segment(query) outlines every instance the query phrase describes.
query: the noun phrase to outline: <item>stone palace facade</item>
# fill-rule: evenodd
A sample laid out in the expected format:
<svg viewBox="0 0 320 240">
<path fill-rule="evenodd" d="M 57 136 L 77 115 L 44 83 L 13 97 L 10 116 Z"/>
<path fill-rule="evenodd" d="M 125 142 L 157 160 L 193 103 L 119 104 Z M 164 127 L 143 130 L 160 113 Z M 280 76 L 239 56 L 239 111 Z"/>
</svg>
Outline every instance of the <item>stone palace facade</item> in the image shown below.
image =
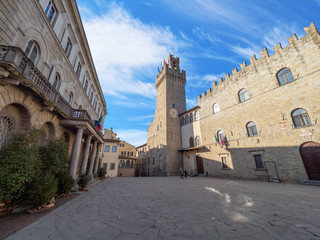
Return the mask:
<svg viewBox="0 0 320 240">
<path fill-rule="evenodd" d="M 62 139 L 67 143 L 71 160 L 70 167 L 70 175 L 75 178 L 81 173 L 87 173 L 92 176 L 97 172 L 98 162 L 104 140 L 102 134 L 94 125 L 94 121 L 104 117 L 107 113 L 106 105 L 89 48 L 77 5 L 75 0 L 37 0 L 17 1 L 0 1 L 0 137 L 0 148 L 7 143 L 14 132 L 32 127 L 43 129 L 43 141 L 58 138 Z"/>
<path fill-rule="evenodd" d="M 299 39 L 295 34 L 288 39 L 289 45 L 283 49 L 280 43 L 274 47 L 275 53 L 270 56 L 266 48 L 261 53 L 261 58 L 252 57 L 248 66 L 245 61 L 241 66 L 241 71 L 236 68 L 231 73 L 227 75 L 198 97 L 198 105 L 186 111 L 185 88 L 186 81 L 185 72 L 179 68 L 179 58 L 175 58 L 169 55 L 168 63 L 164 66 L 156 77 L 157 103 L 154 120 L 149 127 L 147 143 L 137 148 L 139 172 L 143 172 L 148 176 L 160 176 L 177 175 L 181 167 L 194 175 L 199 174 L 204 174 L 221 177 L 255 179 L 275 181 L 302 182 L 312 180 L 320 180 L 320 106 L 319 102 L 320 90 L 320 34 L 313 23 L 304 29 L 307 34 Z"/>
</svg>

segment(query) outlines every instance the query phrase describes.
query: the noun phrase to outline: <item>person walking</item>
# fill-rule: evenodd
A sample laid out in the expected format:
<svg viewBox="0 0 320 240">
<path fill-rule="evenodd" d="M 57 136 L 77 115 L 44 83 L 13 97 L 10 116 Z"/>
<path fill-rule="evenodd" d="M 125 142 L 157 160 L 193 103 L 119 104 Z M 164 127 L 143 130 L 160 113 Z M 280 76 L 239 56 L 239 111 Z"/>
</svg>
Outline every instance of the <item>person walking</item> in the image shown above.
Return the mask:
<svg viewBox="0 0 320 240">
<path fill-rule="evenodd" d="M 184 173 L 182 168 L 180 168 L 180 179 L 184 179 Z"/>
<path fill-rule="evenodd" d="M 188 174 L 186 169 L 184 172 L 185 179 L 186 177 L 187 179 Z"/>
</svg>

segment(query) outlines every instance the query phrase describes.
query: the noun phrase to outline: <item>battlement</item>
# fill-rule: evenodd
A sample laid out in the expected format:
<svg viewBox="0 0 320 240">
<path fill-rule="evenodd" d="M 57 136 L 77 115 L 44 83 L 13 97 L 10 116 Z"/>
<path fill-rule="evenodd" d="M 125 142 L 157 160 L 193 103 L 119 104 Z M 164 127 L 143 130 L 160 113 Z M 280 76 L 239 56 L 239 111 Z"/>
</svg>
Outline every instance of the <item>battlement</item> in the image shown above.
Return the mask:
<svg viewBox="0 0 320 240">
<path fill-rule="evenodd" d="M 232 75 L 229 73 L 225 74 L 224 78 L 221 77 L 218 82 L 214 82 L 212 85 L 212 89 L 210 88 L 206 91 L 199 95 L 198 96 L 198 102 L 214 93 L 214 91 L 218 91 L 218 89 L 222 87 L 227 83 L 235 81 L 237 77 L 241 76 L 246 73 L 253 69 L 255 72 L 259 72 L 263 68 L 265 68 L 266 64 L 272 62 L 276 62 L 277 58 L 282 58 L 282 56 L 287 54 L 288 49 L 293 48 L 297 51 L 297 45 L 302 46 L 311 42 L 316 45 L 317 45 L 320 50 L 320 35 L 318 30 L 312 21 L 309 27 L 304 28 L 306 35 L 299 39 L 294 33 L 292 37 L 287 38 L 289 45 L 283 49 L 281 43 L 278 43 L 277 46 L 273 47 L 274 51 L 274 54 L 270 56 L 266 47 L 260 52 L 261 56 L 258 60 L 254 54 L 251 58 L 249 58 L 250 62 L 249 66 L 245 61 L 240 65 L 240 71 L 236 66 L 232 71 Z"/>
<path fill-rule="evenodd" d="M 185 70 L 181 70 L 180 72 L 179 62 L 179 58 L 177 57 L 173 57 L 173 55 L 171 54 L 169 54 L 168 59 L 168 63 L 164 63 L 163 67 L 161 69 L 156 77 L 156 89 L 163 80 L 165 75 L 169 75 L 169 79 L 174 80 L 172 81 L 177 81 L 182 84 L 185 84 L 186 82 L 186 74 Z"/>
</svg>

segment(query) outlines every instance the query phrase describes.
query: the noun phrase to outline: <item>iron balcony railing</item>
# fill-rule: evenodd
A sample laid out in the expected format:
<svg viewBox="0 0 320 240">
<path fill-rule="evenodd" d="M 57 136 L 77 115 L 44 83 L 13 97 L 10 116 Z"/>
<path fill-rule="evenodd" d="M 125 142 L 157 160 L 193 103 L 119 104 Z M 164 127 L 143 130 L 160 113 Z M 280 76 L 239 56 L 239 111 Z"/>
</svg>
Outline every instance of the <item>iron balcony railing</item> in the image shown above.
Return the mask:
<svg viewBox="0 0 320 240">
<path fill-rule="evenodd" d="M 17 47 L 0 45 L 0 65 L 4 65 L 3 64 L 12 66 L 14 73 L 18 75 L 23 75 L 18 80 L 24 85 L 31 88 L 51 105 L 64 117 L 67 119 L 76 119 L 89 121 L 92 126 L 95 124 L 86 110 L 78 109 L 73 109 L 71 106 L 43 75 L 36 67 L 31 60 L 27 58 L 23 51 Z M 98 135 L 101 135 L 100 131 Z"/>
</svg>

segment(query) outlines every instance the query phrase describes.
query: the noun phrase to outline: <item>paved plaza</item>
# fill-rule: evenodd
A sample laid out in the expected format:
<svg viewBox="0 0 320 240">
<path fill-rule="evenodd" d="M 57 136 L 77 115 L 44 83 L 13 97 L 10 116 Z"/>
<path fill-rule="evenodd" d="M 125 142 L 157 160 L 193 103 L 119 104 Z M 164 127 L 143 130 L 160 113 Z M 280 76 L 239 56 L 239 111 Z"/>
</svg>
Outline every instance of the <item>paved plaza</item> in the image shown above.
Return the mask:
<svg viewBox="0 0 320 240">
<path fill-rule="evenodd" d="M 139 240 L 144 239 L 166 240 L 177 239 L 185 239 L 256 240 L 294 240 L 303 239 L 308 240 L 315 239 L 320 240 L 320 187 L 292 184 L 223 179 L 200 177 L 188 178 L 183 180 L 178 177 L 152 177 L 148 178 L 110 178 L 89 188 L 89 192 L 84 193 L 8 238 L 9 239 L 34 239 L 38 240 L 71 239 L 81 240 L 86 239 L 116 240 L 125 239 Z"/>
</svg>

